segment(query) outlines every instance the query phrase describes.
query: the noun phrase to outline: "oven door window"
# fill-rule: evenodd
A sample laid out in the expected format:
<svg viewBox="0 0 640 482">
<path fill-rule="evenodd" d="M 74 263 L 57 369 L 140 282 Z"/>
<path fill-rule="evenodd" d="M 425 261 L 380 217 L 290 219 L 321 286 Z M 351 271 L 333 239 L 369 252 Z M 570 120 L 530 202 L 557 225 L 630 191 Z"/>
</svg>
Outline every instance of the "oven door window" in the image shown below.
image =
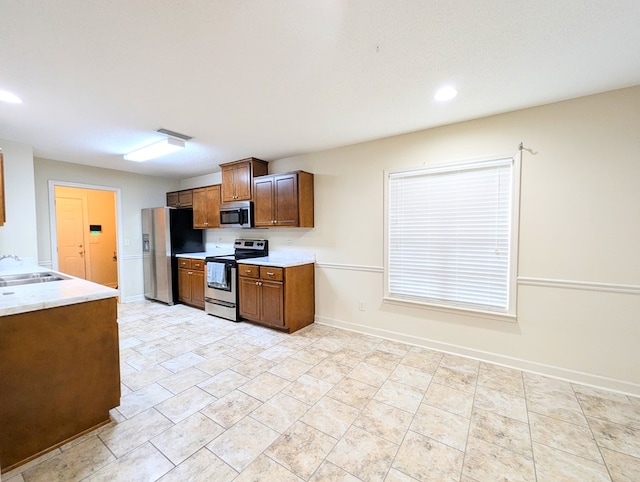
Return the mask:
<svg viewBox="0 0 640 482">
<path fill-rule="evenodd" d="M 228 263 L 222 262 L 216 262 L 210 261 L 206 263 L 207 267 L 207 286 L 212 289 L 227 291 L 231 291 L 231 267 Z"/>
</svg>

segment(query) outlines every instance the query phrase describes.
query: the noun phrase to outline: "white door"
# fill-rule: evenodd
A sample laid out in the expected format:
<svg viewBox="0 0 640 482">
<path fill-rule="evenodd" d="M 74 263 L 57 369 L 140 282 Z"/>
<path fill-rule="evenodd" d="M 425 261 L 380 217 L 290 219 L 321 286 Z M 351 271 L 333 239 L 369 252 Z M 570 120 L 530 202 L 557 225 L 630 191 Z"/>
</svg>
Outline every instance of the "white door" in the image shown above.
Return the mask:
<svg viewBox="0 0 640 482">
<path fill-rule="evenodd" d="M 58 197 L 56 200 L 56 209 L 58 252 L 58 267 L 59 271 L 81 278 L 86 279 L 85 254 L 84 229 L 83 216 L 83 203 L 82 199 Z"/>
</svg>

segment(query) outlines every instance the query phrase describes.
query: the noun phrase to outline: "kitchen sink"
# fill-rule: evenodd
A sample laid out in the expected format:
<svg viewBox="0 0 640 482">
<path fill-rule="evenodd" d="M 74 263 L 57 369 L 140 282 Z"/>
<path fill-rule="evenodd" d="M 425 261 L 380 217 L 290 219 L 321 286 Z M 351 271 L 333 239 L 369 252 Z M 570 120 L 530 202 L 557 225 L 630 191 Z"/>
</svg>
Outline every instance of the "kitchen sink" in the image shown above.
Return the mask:
<svg viewBox="0 0 640 482">
<path fill-rule="evenodd" d="M 57 273 L 49 272 L 34 272 L 36 273 L 13 274 L 0 276 L 0 287 L 17 286 L 19 285 L 32 284 L 70 279 Z"/>
</svg>

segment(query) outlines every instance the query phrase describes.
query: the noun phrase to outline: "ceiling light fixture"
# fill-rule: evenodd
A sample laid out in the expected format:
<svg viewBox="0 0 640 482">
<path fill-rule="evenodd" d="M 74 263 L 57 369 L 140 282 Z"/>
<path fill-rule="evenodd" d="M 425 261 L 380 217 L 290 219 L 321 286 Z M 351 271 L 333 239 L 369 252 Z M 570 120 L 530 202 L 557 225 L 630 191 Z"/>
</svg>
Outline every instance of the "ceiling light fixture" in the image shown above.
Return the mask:
<svg viewBox="0 0 640 482">
<path fill-rule="evenodd" d="M 434 96 L 434 99 L 439 102 L 443 102 L 448 101 L 456 97 L 458 92 L 454 87 L 450 86 L 444 86 L 437 91 Z"/>
<path fill-rule="evenodd" d="M 0 90 L 0 101 L 3 101 L 9 103 L 20 104 L 24 101 L 18 97 L 10 92 L 2 90 Z"/>
<path fill-rule="evenodd" d="M 161 128 L 156 130 L 156 132 L 166 135 L 167 138 L 131 152 L 124 155 L 125 159 L 130 161 L 141 162 L 163 156 L 181 149 L 185 148 L 185 142 L 193 138 L 187 135 L 166 129 Z"/>
<path fill-rule="evenodd" d="M 140 162 L 160 157 L 184 148 L 186 143 L 183 140 L 170 137 L 164 139 L 139 149 L 135 150 L 124 155 L 125 160 Z"/>
</svg>

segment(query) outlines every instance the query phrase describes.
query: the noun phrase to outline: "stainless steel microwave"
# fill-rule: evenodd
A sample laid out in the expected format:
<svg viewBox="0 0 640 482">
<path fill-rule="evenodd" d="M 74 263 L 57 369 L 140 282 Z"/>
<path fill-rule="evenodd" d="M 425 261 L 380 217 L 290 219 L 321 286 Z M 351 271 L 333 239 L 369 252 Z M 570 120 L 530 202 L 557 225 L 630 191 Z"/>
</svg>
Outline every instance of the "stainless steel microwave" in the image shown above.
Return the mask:
<svg viewBox="0 0 640 482">
<path fill-rule="evenodd" d="M 254 220 L 253 203 L 250 201 L 240 201 L 236 202 L 222 203 L 220 207 L 220 228 L 250 228 L 254 227 Z"/>
</svg>

